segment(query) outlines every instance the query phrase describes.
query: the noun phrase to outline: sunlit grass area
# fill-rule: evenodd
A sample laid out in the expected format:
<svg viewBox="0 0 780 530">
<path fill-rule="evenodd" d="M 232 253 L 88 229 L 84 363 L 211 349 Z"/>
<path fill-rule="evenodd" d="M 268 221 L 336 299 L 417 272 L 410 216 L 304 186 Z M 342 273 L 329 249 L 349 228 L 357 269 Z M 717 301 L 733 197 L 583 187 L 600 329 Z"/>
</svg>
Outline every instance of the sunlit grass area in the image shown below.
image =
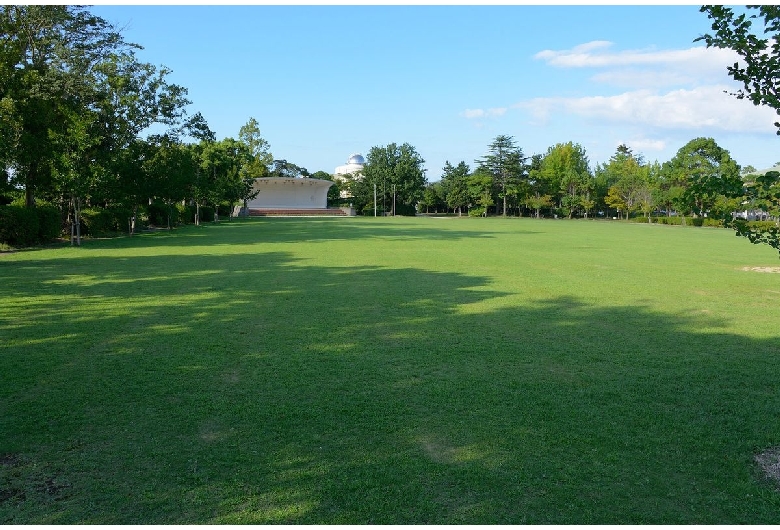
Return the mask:
<svg viewBox="0 0 780 530">
<path fill-rule="evenodd" d="M 87 243 L 81 246 L 0 254 L 0 523 L 443 523 L 780 523 L 780 492 L 755 463 L 755 455 L 780 443 L 780 275 L 749 269 L 780 266 L 775 250 L 750 244 L 727 230 L 585 221 L 513 219 L 353 218 L 345 219 L 253 219 Z"/>
</svg>

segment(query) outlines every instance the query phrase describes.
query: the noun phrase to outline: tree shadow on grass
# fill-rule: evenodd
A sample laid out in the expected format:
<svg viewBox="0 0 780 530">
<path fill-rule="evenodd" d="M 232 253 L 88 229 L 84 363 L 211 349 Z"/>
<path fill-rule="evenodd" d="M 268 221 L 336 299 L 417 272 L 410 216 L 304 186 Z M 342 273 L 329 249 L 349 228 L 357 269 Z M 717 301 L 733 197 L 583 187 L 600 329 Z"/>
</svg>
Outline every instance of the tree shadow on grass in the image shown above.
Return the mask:
<svg viewBox="0 0 780 530">
<path fill-rule="evenodd" d="M 402 239 L 456 240 L 495 237 L 487 225 L 478 227 L 471 225 L 471 229 L 463 229 L 463 224 L 455 220 L 451 223 L 436 221 L 422 222 L 418 219 L 352 219 L 269 218 L 265 219 L 242 219 L 217 223 L 206 223 L 198 227 L 188 226 L 170 231 L 160 231 L 142 234 L 133 238 L 125 237 L 109 241 L 89 241 L 85 244 L 124 248 L 137 245 L 135 240 L 143 238 L 146 246 L 196 246 L 208 239 L 209 245 L 245 245 L 249 242 L 262 243 L 278 243 L 370 239 Z M 537 232 L 522 230 L 516 233 L 532 234 Z M 215 231 L 220 235 L 214 238 Z"/>
<path fill-rule="evenodd" d="M 24 266 L 0 268 L 2 298 L 11 302 L 0 311 L 1 454 L 17 455 L 0 469 L 0 520 L 10 523 L 742 523 L 776 522 L 780 496 L 757 475 L 751 455 L 779 440 L 778 337 L 762 340 L 717 331 L 717 319 L 658 313 L 644 307 L 599 307 L 568 296 L 492 310 L 489 301 L 506 293 L 489 290 L 486 277 L 419 270 L 307 266 L 284 252 L 246 255 L 177 257 L 161 256 L 26 262 Z M 56 497 L 47 493 L 46 484 L 68 484 Z"/>
</svg>

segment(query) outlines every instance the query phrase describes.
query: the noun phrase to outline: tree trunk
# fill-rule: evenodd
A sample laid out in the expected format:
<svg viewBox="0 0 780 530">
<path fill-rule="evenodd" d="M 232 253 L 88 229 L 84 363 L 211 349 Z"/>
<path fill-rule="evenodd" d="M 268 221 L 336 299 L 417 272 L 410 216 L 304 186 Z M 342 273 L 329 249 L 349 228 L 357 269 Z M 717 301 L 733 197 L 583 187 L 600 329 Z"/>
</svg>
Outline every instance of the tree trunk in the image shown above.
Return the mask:
<svg viewBox="0 0 780 530">
<path fill-rule="evenodd" d="M 27 168 L 27 174 L 25 178 L 25 204 L 27 208 L 33 208 L 35 204 L 34 192 L 37 179 L 37 166 L 34 162 L 30 167 Z"/>
<path fill-rule="evenodd" d="M 133 211 L 131 219 L 130 234 L 131 236 L 134 235 L 137 216 L 137 205 L 133 205 Z"/>
<path fill-rule="evenodd" d="M 73 212 L 73 217 L 71 221 L 71 246 L 73 246 L 75 241 L 75 246 L 80 246 L 81 242 L 80 227 L 80 199 L 72 195 L 71 200 L 71 205 Z"/>
</svg>

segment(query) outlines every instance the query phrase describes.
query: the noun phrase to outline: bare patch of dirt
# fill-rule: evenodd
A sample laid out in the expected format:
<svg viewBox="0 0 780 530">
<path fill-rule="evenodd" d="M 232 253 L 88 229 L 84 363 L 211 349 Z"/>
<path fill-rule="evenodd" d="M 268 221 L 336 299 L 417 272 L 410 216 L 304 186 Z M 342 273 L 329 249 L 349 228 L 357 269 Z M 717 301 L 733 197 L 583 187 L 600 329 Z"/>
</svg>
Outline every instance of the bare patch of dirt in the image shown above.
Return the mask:
<svg viewBox="0 0 780 530">
<path fill-rule="evenodd" d="M 773 447 L 755 456 L 755 460 L 765 474 L 767 478 L 779 484 L 780 484 L 780 447 Z"/>
<path fill-rule="evenodd" d="M 223 380 L 229 383 L 235 384 L 239 382 L 241 378 L 240 377 L 240 373 L 238 369 L 232 369 L 223 373 Z"/>
<path fill-rule="evenodd" d="M 780 267 L 744 267 L 740 270 L 745 271 L 755 272 L 770 273 L 780 273 Z"/>
</svg>

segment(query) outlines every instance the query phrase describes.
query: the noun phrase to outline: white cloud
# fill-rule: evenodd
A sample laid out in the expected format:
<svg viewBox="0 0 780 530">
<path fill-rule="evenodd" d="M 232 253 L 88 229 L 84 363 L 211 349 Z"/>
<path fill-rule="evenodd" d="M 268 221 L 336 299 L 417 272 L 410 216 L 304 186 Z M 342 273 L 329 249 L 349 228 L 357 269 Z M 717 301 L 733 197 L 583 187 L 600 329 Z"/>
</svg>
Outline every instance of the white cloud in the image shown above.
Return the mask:
<svg viewBox="0 0 780 530">
<path fill-rule="evenodd" d="M 558 68 L 590 68 L 603 70 L 590 79 L 595 82 L 612 84 L 617 86 L 650 88 L 665 86 L 692 86 L 710 83 L 722 83 L 727 77 L 726 66 L 738 62 L 739 56 L 731 50 L 700 46 L 677 50 L 658 50 L 654 49 L 611 51 L 612 43 L 607 41 L 593 41 L 575 47 L 569 50 L 544 50 L 536 54 L 533 58 L 545 61 L 548 65 Z"/>
<path fill-rule="evenodd" d="M 679 50 L 628 50 L 617 52 L 600 52 L 612 47 L 612 43 L 607 41 L 594 41 L 574 47 L 570 50 L 545 50 L 536 54 L 534 58 L 544 60 L 552 66 L 566 68 L 594 67 L 599 68 L 620 66 L 619 67 L 643 65 L 676 65 L 699 66 L 704 65 L 723 71 L 725 64 L 733 64 L 737 55 L 730 50 L 700 46 Z"/>
<path fill-rule="evenodd" d="M 530 112 L 538 120 L 544 120 L 551 114 L 557 112 L 571 113 L 589 119 L 664 129 L 688 129 L 692 130 L 705 128 L 731 132 L 754 132 L 765 133 L 774 131 L 773 124 L 777 117 L 773 110 L 766 107 L 757 107 L 744 100 L 739 100 L 725 93 L 728 87 L 722 85 L 673 90 L 665 93 L 649 90 L 631 91 L 616 95 L 573 98 L 554 97 L 550 98 L 537 98 L 514 105 Z"/>
<path fill-rule="evenodd" d="M 667 146 L 667 142 L 663 140 L 643 139 L 635 139 L 622 142 L 631 148 L 634 152 L 663 151 Z"/>
<path fill-rule="evenodd" d="M 486 110 L 480 109 L 465 109 L 460 115 L 468 119 L 493 118 L 503 116 L 508 110 L 505 106 L 500 108 L 491 108 Z"/>
<path fill-rule="evenodd" d="M 652 70 L 642 70 L 634 68 L 628 69 L 606 71 L 596 74 L 589 79 L 596 83 L 607 84 L 620 87 L 639 88 L 657 88 L 695 84 L 702 79 L 687 71 L 682 71 L 668 70 L 664 71 Z"/>
<path fill-rule="evenodd" d="M 468 119 L 481 118 L 485 116 L 485 111 L 481 109 L 467 109 L 461 113 L 461 117 L 462 116 Z"/>
</svg>

